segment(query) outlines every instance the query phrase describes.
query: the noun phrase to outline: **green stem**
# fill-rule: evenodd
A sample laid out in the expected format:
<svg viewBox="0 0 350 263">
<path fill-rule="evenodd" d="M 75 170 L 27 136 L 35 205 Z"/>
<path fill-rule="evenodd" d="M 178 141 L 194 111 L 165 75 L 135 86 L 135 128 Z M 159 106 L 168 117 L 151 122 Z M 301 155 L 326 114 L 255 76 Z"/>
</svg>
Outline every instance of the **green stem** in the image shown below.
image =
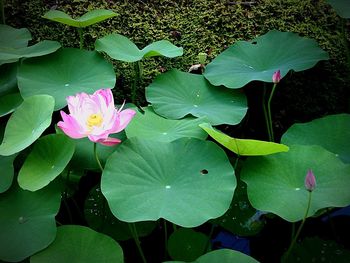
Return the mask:
<svg viewBox="0 0 350 263">
<path fill-rule="evenodd" d="M 1 17 L 1 20 L 2 24 L 6 25 L 4 24 L 6 24 L 5 21 L 5 15 L 4 8 L 5 0 L 0 0 Z"/>
<path fill-rule="evenodd" d="M 264 114 L 265 122 L 269 138 L 270 141 L 271 139 L 270 122 L 270 121 L 268 117 L 266 106 L 266 85 L 264 82 L 263 93 L 263 98 L 262 105 Z"/>
<path fill-rule="evenodd" d="M 176 224 L 172 223 L 173 229 L 174 232 L 175 230 L 176 232 L 177 228 Z"/>
<path fill-rule="evenodd" d="M 138 61 L 134 62 L 134 81 L 132 87 L 131 93 L 131 97 L 132 103 L 138 106 L 137 99 L 137 87 L 140 85 L 142 77 L 142 66 L 141 61 Z"/>
<path fill-rule="evenodd" d="M 83 36 L 83 29 L 81 28 L 77 28 L 79 35 L 79 40 L 80 38 L 79 45 L 80 49 L 83 49 L 84 42 L 83 44 L 84 41 Z"/>
<path fill-rule="evenodd" d="M 309 191 L 308 202 L 306 211 L 303 219 L 302 222 L 299 227 L 296 234 L 293 239 L 288 250 L 287 251 L 283 261 L 286 262 L 296 242 L 303 227 L 307 217 L 310 207 L 311 203 L 311 199 L 312 193 L 313 192 Z"/>
<path fill-rule="evenodd" d="M 98 165 L 101 171 L 102 172 L 103 172 L 103 168 L 98 157 L 97 150 L 97 143 L 94 143 L 94 155 Z"/>
<path fill-rule="evenodd" d="M 272 122 L 271 111 L 271 101 L 275 91 L 275 89 L 277 85 L 278 84 L 274 83 L 271 93 L 268 100 L 267 107 L 269 121 L 270 127 L 271 136 L 270 141 L 274 141 L 274 135 Z"/>
<path fill-rule="evenodd" d="M 240 160 L 240 155 L 237 154 L 237 155 L 234 166 L 234 170 L 235 172 L 238 164 L 239 158 Z"/>
<path fill-rule="evenodd" d="M 138 236 L 137 231 L 135 224 L 136 223 L 129 223 L 128 226 L 130 231 L 132 235 L 138 250 L 143 262 L 143 263 L 147 263 L 147 262 L 142 249 L 140 245 L 140 241 Z"/>
<path fill-rule="evenodd" d="M 216 225 L 212 224 L 211 227 L 207 242 L 205 248 L 205 253 L 209 252 L 211 248 L 210 241 L 212 237 L 214 232 L 215 226 Z"/>
</svg>

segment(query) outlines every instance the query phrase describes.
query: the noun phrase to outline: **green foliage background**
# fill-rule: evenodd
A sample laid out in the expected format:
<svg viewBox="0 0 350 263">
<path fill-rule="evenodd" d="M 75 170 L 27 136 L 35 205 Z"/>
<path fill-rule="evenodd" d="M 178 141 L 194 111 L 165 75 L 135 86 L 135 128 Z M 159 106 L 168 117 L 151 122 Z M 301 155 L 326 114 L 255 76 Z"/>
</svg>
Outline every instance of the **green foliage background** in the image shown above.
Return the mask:
<svg viewBox="0 0 350 263">
<path fill-rule="evenodd" d="M 6 20 L 8 24 L 17 27 L 27 27 L 32 33 L 34 42 L 47 39 L 60 41 L 65 47 L 79 47 L 79 37 L 75 29 L 43 19 L 42 15 L 51 8 L 64 11 L 74 17 L 79 16 L 90 10 L 102 8 L 112 10 L 120 15 L 85 30 L 84 36 L 87 47 L 91 50 L 96 39 L 113 32 L 121 33 L 131 39 L 141 48 L 154 41 L 164 39 L 184 48 L 184 56 L 174 59 L 150 58 L 143 62 L 145 79 L 143 85 L 139 90 L 140 101 L 144 103 L 143 88 L 160 72 L 174 67 L 186 71 L 192 64 L 197 63 L 197 53 L 207 51 L 209 62 L 228 46 L 239 40 L 249 40 L 272 29 L 295 32 L 314 39 L 330 54 L 330 61 L 319 63 L 314 69 L 299 73 L 293 73 L 286 77 L 277 90 L 274 101 L 275 118 L 283 129 L 296 121 L 306 121 L 327 114 L 349 111 L 349 92 L 348 81 L 349 71 L 344 34 L 344 22 L 324 0 L 255 0 L 248 1 L 200 0 L 108 0 L 93 1 L 71 0 L 7 0 L 5 6 Z M 129 88 L 132 80 L 132 65 L 113 61 L 118 75 L 117 88 L 115 93 L 118 103 L 125 99 L 130 100 Z M 248 91 L 246 95 L 255 97 L 261 90 L 261 83 L 254 83 L 248 87 L 253 91 Z"/>
</svg>

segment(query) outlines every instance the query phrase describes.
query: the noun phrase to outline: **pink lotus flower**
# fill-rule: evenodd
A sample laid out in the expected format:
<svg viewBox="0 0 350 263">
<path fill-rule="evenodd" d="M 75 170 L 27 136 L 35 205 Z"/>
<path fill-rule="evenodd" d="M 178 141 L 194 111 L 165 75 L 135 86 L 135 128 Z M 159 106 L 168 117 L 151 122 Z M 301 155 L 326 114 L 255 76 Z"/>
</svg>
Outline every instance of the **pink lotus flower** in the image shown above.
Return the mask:
<svg viewBox="0 0 350 263">
<path fill-rule="evenodd" d="M 316 179 L 314 175 L 312 170 L 310 169 L 309 169 L 305 178 L 305 187 L 309 192 L 310 190 L 310 192 L 314 190 L 316 186 Z"/>
<path fill-rule="evenodd" d="M 66 114 L 64 111 L 60 111 L 63 121 L 58 122 L 58 127 L 67 135 L 72 138 L 79 139 L 79 138 L 88 137 L 91 141 L 110 146 L 117 144 L 121 142 L 119 139 L 108 137 L 109 134 L 121 132 L 129 123 L 136 113 L 134 110 L 128 109 L 122 110 L 123 104 L 119 110 L 115 108 L 113 96 L 110 89 L 100 89 L 92 95 L 84 93 L 79 93 L 75 96 L 71 96 L 67 97 L 68 107 L 70 114 Z"/>
<path fill-rule="evenodd" d="M 279 70 L 275 72 L 274 73 L 272 77 L 273 83 L 277 84 L 278 83 L 280 82 L 281 78 L 280 70 Z"/>
</svg>

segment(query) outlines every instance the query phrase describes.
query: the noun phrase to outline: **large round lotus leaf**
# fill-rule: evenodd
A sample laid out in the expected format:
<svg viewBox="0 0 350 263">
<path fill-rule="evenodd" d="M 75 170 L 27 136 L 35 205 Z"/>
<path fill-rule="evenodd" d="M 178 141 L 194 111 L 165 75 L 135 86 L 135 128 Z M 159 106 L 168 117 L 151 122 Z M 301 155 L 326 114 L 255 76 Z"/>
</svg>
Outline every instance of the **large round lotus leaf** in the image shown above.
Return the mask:
<svg viewBox="0 0 350 263">
<path fill-rule="evenodd" d="M 303 262 L 329 262 L 344 263 L 348 263 L 350 258 L 350 251 L 345 249 L 339 244 L 332 240 L 323 240 L 314 236 L 313 238 L 306 238 L 300 243 L 296 243 L 288 259 L 284 262 L 288 263 Z"/>
<path fill-rule="evenodd" d="M 272 82 L 272 76 L 275 71 L 280 70 L 282 77 L 286 75 L 290 70 L 299 71 L 305 70 L 311 68 L 320 60 L 327 60 L 329 57 L 327 53 L 320 48 L 315 40 L 301 37 L 294 33 L 288 32 L 282 32 L 273 30 L 251 41 L 239 41 L 217 56 L 212 62 L 207 65 L 204 75 L 214 86 L 223 85 L 232 89 L 240 88 L 254 80 L 258 80 L 268 82 Z"/>
<path fill-rule="evenodd" d="M 245 95 L 240 91 L 235 91 L 213 86 L 201 75 L 187 73 L 176 70 L 172 70 L 168 72 L 160 75 L 146 88 L 146 95 L 147 101 L 151 103 L 156 113 L 170 119 L 179 119 L 189 114 L 198 117 L 207 117 L 208 121 L 213 125 L 224 124 L 238 124 L 243 118 L 247 111 L 247 104 Z"/>
<path fill-rule="evenodd" d="M 28 45 L 28 41 L 32 39 L 31 35 L 28 29 L 26 28 L 17 29 L 7 25 L 0 24 L 0 37 L 1 35 L 0 42 L 0 53 L 3 49 L 7 49 L 10 48 L 15 49 L 25 47 Z"/>
<path fill-rule="evenodd" d="M 346 163 L 350 163 L 350 114 L 338 114 L 336 115 L 331 115 L 311 121 L 307 123 L 301 123 L 295 124 L 289 128 L 282 138 L 281 141 L 286 144 L 319 145 L 332 152 L 338 155 L 340 159 Z"/>
<path fill-rule="evenodd" d="M 0 155 L 8 156 L 18 152 L 24 149 L 34 142 L 44 131 L 50 124 L 54 106 L 54 98 L 48 95 L 35 95 L 24 100 L 22 104 L 17 108 L 8 121 L 5 131 L 4 138 L 0 147 Z"/>
<path fill-rule="evenodd" d="M 350 4 L 348 0 L 327 0 L 328 3 L 334 8 L 338 15 L 342 17 L 343 18 L 350 18 Z"/>
<path fill-rule="evenodd" d="M 17 63 L 13 63 L 9 64 L 5 64 L 0 66 L 0 96 L 3 96 L 9 94 L 18 92 L 17 85 L 17 77 L 16 79 L 17 71 Z"/>
<path fill-rule="evenodd" d="M 85 201 L 84 210 L 84 215 L 89 227 L 101 233 L 108 235 L 116 240 L 127 240 L 133 238 L 132 234 L 129 227 L 129 224 L 121 221 L 114 217 L 109 208 L 106 200 L 102 194 L 99 187 L 94 187 L 89 193 L 89 194 Z M 157 222 L 153 221 L 144 221 L 135 223 L 136 230 L 139 237 L 147 236 L 153 231 L 157 224 Z"/>
<path fill-rule="evenodd" d="M 36 57 L 46 55 L 54 52 L 60 48 L 61 46 L 59 42 L 55 41 L 44 40 L 44 41 L 38 43 L 32 46 L 28 47 L 24 47 L 15 49 L 11 48 L 5 49 L 0 49 L 0 65 L 4 63 L 8 63 L 16 61 L 21 58 L 25 58 Z"/>
<path fill-rule="evenodd" d="M 0 260 L 12 262 L 17 262 L 22 260 L 45 248 L 54 240 L 56 233 L 56 227 L 55 216 L 58 212 L 60 205 L 60 191 L 53 183 L 47 187 L 37 192 L 32 192 L 20 189 L 18 186 L 14 186 L 8 191 L 2 194 L 0 200 Z"/>
<path fill-rule="evenodd" d="M 195 227 L 210 219 L 220 216 L 226 212 L 231 202 L 236 183 L 233 168 L 223 150 L 213 142 L 184 138 L 168 143 L 131 138 L 124 142 L 108 159 L 102 175 L 101 184 L 102 193 L 106 198 L 113 214 L 120 220 L 128 222 L 135 222 L 163 218 L 183 227 Z"/>
<path fill-rule="evenodd" d="M 15 93 L 13 94 L 8 94 L 1 97 L 0 98 L 0 117 L 1 117 L 13 112 L 23 101 L 22 97 L 21 97 L 20 93 Z"/>
<path fill-rule="evenodd" d="M 288 153 L 280 153 L 273 155 L 261 157 L 251 157 L 245 162 L 241 172 L 241 178 L 247 185 L 248 197 L 253 207 L 262 211 L 266 211 L 274 213 L 288 221 L 293 222 L 300 220 L 304 217 L 308 201 L 308 192 L 304 185 L 305 176 L 311 168 L 316 178 L 317 185 L 312 194 L 311 204 L 308 216 L 314 215 L 318 210 L 328 207 L 342 207 L 350 204 L 350 193 L 349 189 L 350 181 L 350 165 L 345 164 L 332 153 L 319 146 L 311 146 L 293 145 Z"/>
<path fill-rule="evenodd" d="M 168 241 L 168 252 L 171 258 L 175 260 L 179 260 L 192 261 L 202 255 L 205 251 L 207 244 L 209 245 L 209 237 L 200 232 L 197 232 L 192 229 L 180 228 L 171 234 Z"/>
<path fill-rule="evenodd" d="M 225 147 L 238 155 L 243 156 L 250 156 L 267 155 L 280 152 L 286 152 L 290 149 L 285 145 L 276 143 L 257 140 L 247 139 L 237 139 L 229 136 L 215 129 L 208 123 L 204 123 L 199 125 L 202 128 L 215 140 Z"/>
<path fill-rule="evenodd" d="M 116 16 L 117 14 L 110 10 L 98 9 L 100 10 L 93 10 L 86 13 L 82 16 L 76 19 L 74 19 L 67 14 L 61 11 L 57 10 L 51 10 L 44 14 L 43 18 L 71 26 L 80 28 L 89 26 L 105 20 L 112 17 Z"/>
<path fill-rule="evenodd" d="M 0 165 L 1 169 L 0 182 L 0 193 L 2 193 L 6 191 L 10 188 L 11 185 L 13 180 L 14 172 L 13 162 L 16 156 L 17 155 L 12 155 L 10 156 L 0 156 Z"/>
<path fill-rule="evenodd" d="M 120 263 L 124 262 L 122 249 L 118 243 L 111 238 L 103 234 L 97 232 L 87 227 L 75 225 L 66 225 L 57 228 L 57 235 L 55 241 L 46 249 L 32 256 L 30 260 L 31 263 L 45 263 L 49 262 L 56 263 L 70 262 L 79 263 L 94 263 L 98 262 L 105 263 L 112 263 L 110 262 Z"/>
<path fill-rule="evenodd" d="M 164 142 L 170 142 L 183 137 L 191 137 L 201 139 L 206 139 L 207 135 L 203 130 L 197 126 L 204 121 L 200 118 L 186 118 L 179 120 L 172 120 L 166 119 L 156 114 L 151 107 L 149 107 L 144 109 L 145 113 L 138 112 L 131 123 L 127 126 L 126 130 L 126 134 L 128 138 L 135 137 L 139 137 L 145 139 L 152 139 Z"/>
<path fill-rule="evenodd" d="M 227 249 L 222 249 L 218 250 L 215 250 L 205 254 L 201 256 L 196 260 L 191 263 L 212 263 L 216 262 L 225 263 L 231 263 L 235 262 L 244 263 L 257 263 L 258 261 L 251 257 L 238 251 Z M 166 263 L 186 263 L 183 261 L 166 261 L 168 262 L 163 262 Z"/>
<path fill-rule="evenodd" d="M 74 152 L 75 144 L 64 135 L 56 134 L 50 134 L 39 139 L 35 144 L 30 154 L 29 154 L 19 172 L 18 178 L 18 182 L 21 188 L 27 190 L 36 191 L 46 186 L 62 172 L 70 160 Z"/>
<path fill-rule="evenodd" d="M 231 205 L 227 212 L 222 216 L 218 218 L 211 220 L 211 223 L 218 225 L 236 235 L 243 236 L 251 236 L 255 235 L 260 232 L 264 225 L 264 221 L 260 219 L 264 212 L 258 211 L 252 207 L 248 200 L 246 187 L 245 183 L 239 180 L 237 185 Z"/>
<path fill-rule="evenodd" d="M 97 51 L 104 52 L 109 56 L 114 59 L 123 61 L 128 62 L 133 62 L 141 60 L 147 57 L 159 56 L 163 56 L 171 58 L 183 55 L 183 50 L 181 47 L 177 47 L 167 40 L 163 40 L 155 42 L 147 46 L 141 50 L 130 40 L 126 37 L 119 34 L 114 33 L 106 36 L 97 40 L 95 44 L 95 48 Z"/>
<path fill-rule="evenodd" d="M 67 48 L 43 57 L 27 59 L 23 62 L 19 68 L 17 79 L 18 79 L 18 84 L 21 94 L 24 98 L 38 94 L 49 94 L 55 98 L 55 110 L 63 108 L 66 104 L 66 97 L 81 92 L 92 93 L 97 90 L 103 88 L 113 88 L 115 84 L 116 79 L 113 66 L 109 63 L 99 54 L 95 51 L 89 51 L 71 48 Z"/>
</svg>

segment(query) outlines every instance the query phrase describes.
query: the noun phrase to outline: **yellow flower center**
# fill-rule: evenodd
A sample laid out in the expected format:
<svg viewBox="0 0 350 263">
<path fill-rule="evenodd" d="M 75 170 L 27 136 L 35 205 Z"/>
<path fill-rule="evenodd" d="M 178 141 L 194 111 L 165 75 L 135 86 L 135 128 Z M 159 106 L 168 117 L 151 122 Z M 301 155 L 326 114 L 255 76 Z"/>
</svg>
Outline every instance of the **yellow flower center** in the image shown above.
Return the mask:
<svg viewBox="0 0 350 263">
<path fill-rule="evenodd" d="M 91 114 L 88 118 L 86 122 L 90 129 L 91 128 L 95 126 L 100 127 L 103 121 L 103 119 L 101 115 L 102 114 Z"/>
</svg>

